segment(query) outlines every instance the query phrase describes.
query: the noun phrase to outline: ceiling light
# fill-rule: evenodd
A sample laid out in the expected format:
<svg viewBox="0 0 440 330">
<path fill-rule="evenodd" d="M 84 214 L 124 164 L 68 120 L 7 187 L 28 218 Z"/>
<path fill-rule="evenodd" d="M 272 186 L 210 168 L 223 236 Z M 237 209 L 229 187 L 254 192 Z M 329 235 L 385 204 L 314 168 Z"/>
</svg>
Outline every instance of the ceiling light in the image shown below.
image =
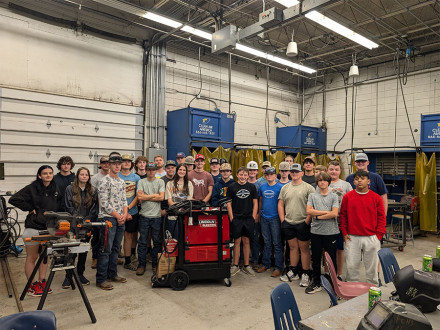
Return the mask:
<svg viewBox="0 0 440 330">
<path fill-rule="evenodd" d="M 185 25 L 181 30 L 200 37 L 208 40 L 212 40 L 212 34 L 198 29 L 192 27 L 187 25 Z"/>
<path fill-rule="evenodd" d="M 293 57 L 297 56 L 298 52 L 298 49 L 297 44 L 298 43 L 294 42 L 294 29 L 292 32 L 292 41 L 290 42 L 289 43 L 286 50 L 286 55 L 289 57 Z"/>
<path fill-rule="evenodd" d="M 303 71 L 307 73 L 312 73 L 316 72 L 316 70 L 287 60 L 264 52 L 244 45 L 237 43 L 236 45 L 236 49 L 268 60 L 274 62 L 290 67 L 296 69 Z"/>
<path fill-rule="evenodd" d="M 289 8 L 298 4 L 299 4 L 299 1 L 295 0 L 274 0 L 277 2 L 288 8 Z"/>
<path fill-rule="evenodd" d="M 359 69 L 357 65 L 356 64 L 356 54 L 353 54 L 352 56 L 353 64 L 350 68 L 349 73 L 349 77 L 354 77 L 352 78 L 359 76 Z"/>
<path fill-rule="evenodd" d="M 333 20 L 320 13 L 316 11 L 310 11 L 305 16 L 310 19 L 323 26 L 351 40 L 369 49 L 377 48 L 379 45 L 349 29 Z"/>
<path fill-rule="evenodd" d="M 159 23 L 169 26 L 173 28 L 177 28 L 183 25 L 179 22 L 157 14 L 150 12 L 148 12 L 142 16 L 145 17 L 145 18 L 156 22 Z"/>
</svg>

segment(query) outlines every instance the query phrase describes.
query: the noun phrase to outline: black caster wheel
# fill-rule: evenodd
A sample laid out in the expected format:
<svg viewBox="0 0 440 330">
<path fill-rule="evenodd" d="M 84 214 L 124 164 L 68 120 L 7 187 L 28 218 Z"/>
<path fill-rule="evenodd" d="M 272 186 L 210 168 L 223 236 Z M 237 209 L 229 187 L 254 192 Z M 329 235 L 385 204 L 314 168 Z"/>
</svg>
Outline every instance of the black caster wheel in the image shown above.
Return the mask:
<svg viewBox="0 0 440 330">
<path fill-rule="evenodd" d="M 170 284 L 173 290 L 180 291 L 184 290 L 187 286 L 189 282 L 189 278 L 187 273 L 186 272 L 181 270 L 177 270 L 170 275 Z"/>
<path fill-rule="evenodd" d="M 224 285 L 227 287 L 231 287 L 232 283 L 230 279 L 228 278 L 224 278 Z"/>
</svg>

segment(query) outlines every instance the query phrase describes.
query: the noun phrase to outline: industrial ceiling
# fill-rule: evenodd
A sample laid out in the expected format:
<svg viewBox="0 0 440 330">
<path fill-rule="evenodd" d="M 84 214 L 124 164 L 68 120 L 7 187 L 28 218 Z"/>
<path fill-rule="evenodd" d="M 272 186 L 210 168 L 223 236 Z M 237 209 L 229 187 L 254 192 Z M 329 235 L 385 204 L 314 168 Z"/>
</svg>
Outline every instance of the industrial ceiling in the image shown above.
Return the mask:
<svg viewBox="0 0 440 330">
<path fill-rule="evenodd" d="M 318 73 L 347 72 L 352 63 L 352 57 L 354 53 L 360 68 L 393 61 L 397 53 L 402 57 L 408 56 L 413 62 L 419 57 L 439 51 L 440 41 L 440 3 L 436 0 L 341 0 L 337 1 L 325 1 L 319 8 L 319 12 L 373 41 L 380 46 L 370 50 L 308 19 L 303 14 L 265 29 L 264 34 L 246 39 L 246 44 L 270 54 L 286 58 L 285 54 L 287 43 L 293 39 L 298 43 L 298 56 L 289 60 L 317 69 Z M 227 25 L 235 25 L 239 29 L 243 29 L 257 22 L 263 9 L 275 7 L 282 9 L 287 8 L 273 0 L 156 0 L 99 1 L 89 0 L 34 0 L 10 1 L 0 0 L 1 5 L 28 16 L 60 25 L 68 25 L 72 28 L 91 33 L 99 33 L 103 36 L 126 42 L 147 43 L 157 38 L 178 40 L 183 48 L 195 43 L 205 45 L 209 50 L 210 42 L 188 34 L 148 20 L 125 8 L 150 11 L 184 23 L 188 22 L 193 27 L 212 33 Z M 430 66 L 440 66 L 439 62 L 430 64 Z"/>
</svg>

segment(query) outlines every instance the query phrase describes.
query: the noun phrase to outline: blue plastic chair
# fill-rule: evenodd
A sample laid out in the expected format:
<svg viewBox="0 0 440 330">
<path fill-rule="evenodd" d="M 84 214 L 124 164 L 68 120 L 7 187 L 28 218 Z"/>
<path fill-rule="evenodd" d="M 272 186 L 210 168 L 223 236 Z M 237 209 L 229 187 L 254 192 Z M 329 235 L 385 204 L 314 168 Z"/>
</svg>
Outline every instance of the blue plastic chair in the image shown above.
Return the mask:
<svg viewBox="0 0 440 330">
<path fill-rule="evenodd" d="M 298 323 L 301 319 L 301 318 L 295 298 L 292 291 L 290 287 L 287 283 L 282 283 L 273 290 L 271 294 L 271 303 L 273 314 L 274 320 L 275 330 L 291 330 L 298 329 Z"/>
<path fill-rule="evenodd" d="M 378 254 L 383 272 L 385 284 L 391 282 L 395 274 L 400 268 L 395 257 L 392 252 L 389 248 L 383 248 L 378 251 Z"/>
<path fill-rule="evenodd" d="M 337 297 L 331 284 L 327 278 L 323 275 L 320 276 L 322 286 L 328 294 L 330 298 L 330 303 L 331 301 L 330 307 L 332 307 L 338 305 Z"/>
<path fill-rule="evenodd" d="M 38 310 L 34 311 L 30 311 L 18 313 L 6 316 L 0 318 L 0 329 L 10 329 L 21 330 L 34 329 L 56 330 L 56 319 L 55 315 L 52 311 L 42 310 Z"/>
</svg>

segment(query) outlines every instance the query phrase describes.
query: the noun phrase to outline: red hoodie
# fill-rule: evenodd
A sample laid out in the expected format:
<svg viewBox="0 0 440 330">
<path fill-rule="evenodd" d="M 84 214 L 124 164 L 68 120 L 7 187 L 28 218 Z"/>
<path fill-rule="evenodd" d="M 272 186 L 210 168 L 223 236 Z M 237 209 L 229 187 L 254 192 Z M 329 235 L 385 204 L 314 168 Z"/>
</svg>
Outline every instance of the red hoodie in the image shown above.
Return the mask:
<svg viewBox="0 0 440 330">
<path fill-rule="evenodd" d="M 380 241 L 386 232 L 386 220 L 384 206 L 382 198 L 377 194 L 370 190 L 365 194 L 359 194 L 356 190 L 352 190 L 344 195 L 341 205 L 339 214 L 340 222 L 339 228 L 343 236 L 348 235 L 370 236 L 375 234 Z"/>
</svg>

